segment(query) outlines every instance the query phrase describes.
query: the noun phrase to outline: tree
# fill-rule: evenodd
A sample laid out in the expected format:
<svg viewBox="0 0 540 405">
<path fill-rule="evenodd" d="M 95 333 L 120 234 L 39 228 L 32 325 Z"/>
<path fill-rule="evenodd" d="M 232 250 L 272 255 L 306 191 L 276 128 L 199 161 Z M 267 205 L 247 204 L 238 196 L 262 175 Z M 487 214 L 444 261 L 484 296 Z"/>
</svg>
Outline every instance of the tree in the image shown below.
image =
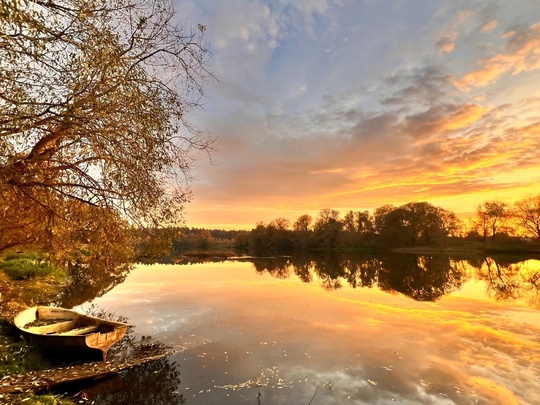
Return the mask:
<svg viewBox="0 0 540 405">
<path fill-rule="evenodd" d="M 528 198 L 518 201 L 514 204 L 514 215 L 518 220 L 521 226 L 526 229 L 526 231 L 538 238 L 540 238 L 540 195 Z"/>
<path fill-rule="evenodd" d="M 356 231 L 355 216 L 354 212 L 351 210 L 346 213 L 344 218 L 343 221 L 343 227 L 345 231 L 351 233 Z"/>
<path fill-rule="evenodd" d="M 315 224 L 314 227 L 315 232 L 317 232 L 329 224 L 339 222 L 339 213 L 337 210 L 333 210 L 326 208 L 320 210 L 319 215 Z"/>
<path fill-rule="evenodd" d="M 357 212 L 355 217 L 356 223 L 356 227 L 357 231 L 362 233 L 371 232 L 373 231 L 373 221 L 368 211 L 364 211 L 362 212 Z"/>
<path fill-rule="evenodd" d="M 426 202 L 413 202 L 397 207 L 387 205 L 376 209 L 374 216 L 375 228 L 383 244 L 394 247 L 401 246 L 416 246 L 422 244 L 429 245 L 442 243 L 446 237 L 454 233 L 458 227 L 458 220 L 454 213 L 432 205 Z"/>
<path fill-rule="evenodd" d="M 339 218 L 339 211 L 327 209 L 323 209 L 319 212 L 319 216 L 314 226 L 314 231 L 321 246 L 328 248 L 334 248 L 337 243 L 338 237 L 342 230 L 343 225 Z"/>
<path fill-rule="evenodd" d="M 303 214 L 296 220 L 292 228 L 296 231 L 308 232 L 310 228 L 311 224 L 313 220 L 311 216 L 307 214 Z"/>
<path fill-rule="evenodd" d="M 190 199 L 186 183 L 191 179 L 190 170 L 199 153 L 212 151 L 213 139 L 193 128 L 187 120 L 187 114 L 202 104 L 204 83 L 211 77 L 206 68 L 208 52 L 202 41 L 203 30 L 176 24 L 172 3 L 168 0 L 94 0 L 12 1 L 0 0 L 0 192 L 3 202 L 16 200 L 35 214 L 27 216 L 26 211 L 17 215 L 14 225 L 24 228 L 42 213 L 64 219 L 65 200 L 119 212 L 131 221 L 147 224 L 178 223 L 183 203 Z M 25 243 L 25 238 L 20 236 L 18 243 Z"/>
<path fill-rule="evenodd" d="M 507 204 L 501 201 L 486 201 L 477 207 L 477 215 L 481 229 L 483 240 L 485 242 L 489 234 L 491 234 L 491 239 L 494 240 L 496 234 L 509 214 Z"/>
<path fill-rule="evenodd" d="M 269 227 L 272 227 L 278 230 L 287 230 L 291 227 L 290 222 L 288 219 L 280 217 L 275 219 L 270 222 Z"/>
<path fill-rule="evenodd" d="M 386 216 L 396 208 L 393 205 L 387 204 L 382 206 L 375 209 L 373 217 L 373 221 L 374 229 L 375 233 L 380 234 L 383 232 L 387 225 L 386 220 Z"/>
<path fill-rule="evenodd" d="M 440 229 L 448 236 L 456 236 L 462 232 L 463 228 L 463 224 L 461 220 L 459 220 L 454 212 L 446 210 L 440 207 L 436 207 L 437 215 L 437 219 L 439 222 Z"/>
<path fill-rule="evenodd" d="M 293 245 L 296 250 L 305 250 L 312 244 L 313 240 L 313 233 L 311 230 L 311 226 L 313 219 L 309 214 L 303 214 L 294 222 L 293 227 Z"/>
</svg>

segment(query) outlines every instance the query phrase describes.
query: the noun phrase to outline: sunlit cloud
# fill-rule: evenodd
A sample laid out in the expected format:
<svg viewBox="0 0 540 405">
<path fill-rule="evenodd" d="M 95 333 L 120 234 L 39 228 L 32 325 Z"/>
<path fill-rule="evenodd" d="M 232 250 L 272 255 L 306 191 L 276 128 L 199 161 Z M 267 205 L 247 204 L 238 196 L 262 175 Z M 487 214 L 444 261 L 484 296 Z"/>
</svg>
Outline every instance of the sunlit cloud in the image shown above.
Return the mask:
<svg viewBox="0 0 540 405">
<path fill-rule="evenodd" d="M 460 89 L 467 90 L 476 87 L 483 87 L 495 81 L 505 74 L 510 73 L 514 75 L 524 72 L 534 70 L 540 68 L 540 23 L 536 23 L 529 27 L 518 27 L 505 33 L 502 38 L 506 40 L 505 52 L 496 54 L 488 59 L 479 61 L 477 69 L 467 74 L 455 82 Z"/>
<path fill-rule="evenodd" d="M 481 26 L 480 31 L 484 33 L 489 33 L 495 29 L 498 25 L 498 21 L 496 20 L 492 20 L 488 22 Z"/>
<path fill-rule="evenodd" d="M 444 132 L 458 130 L 476 123 L 485 113 L 486 109 L 474 104 L 466 104 L 464 105 L 445 105 L 435 106 L 422 113 L 407 117 L 405 121 L 405 129 L 411 137 L 420 138 L 431 135 L 442 135 Z"/>
</svg>

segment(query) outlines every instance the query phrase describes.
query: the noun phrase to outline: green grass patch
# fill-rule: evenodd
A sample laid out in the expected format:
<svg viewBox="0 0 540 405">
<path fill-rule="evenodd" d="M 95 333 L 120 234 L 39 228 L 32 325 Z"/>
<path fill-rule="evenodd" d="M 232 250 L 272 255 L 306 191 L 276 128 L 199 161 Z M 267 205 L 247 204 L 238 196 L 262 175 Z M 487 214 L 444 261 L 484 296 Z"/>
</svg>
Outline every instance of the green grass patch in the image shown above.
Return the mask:
<svg viewBox="0 0 540 405">
<path fill-rule="evenodd" d="M 49 262 L 43 260 L 38 254 L 32 253 L 30 254 L 17 254 L 8 255 L 0 265 L 0 267 L 12 280 L 26 280 L 38 277 L 46 277 L 57 269 Z"/>
</svg>

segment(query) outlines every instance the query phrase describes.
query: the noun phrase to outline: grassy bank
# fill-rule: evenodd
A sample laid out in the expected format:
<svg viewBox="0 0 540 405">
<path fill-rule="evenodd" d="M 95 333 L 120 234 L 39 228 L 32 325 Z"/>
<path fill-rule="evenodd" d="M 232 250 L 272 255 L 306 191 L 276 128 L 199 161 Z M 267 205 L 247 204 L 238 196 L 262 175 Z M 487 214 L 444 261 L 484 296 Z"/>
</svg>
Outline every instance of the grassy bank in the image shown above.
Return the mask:
<svg viewBox="0 0 540 405">
<path fill-rule="evenodd" d="M 46 256 L 34 253 L 20 254 L 5 256 L 0 263 L 0 292 L 1 296 L 0 307 L 0 318 L 11 320 L 15 314 L 25 307 L 43 303 L 50 303 L 67 284 L 69 281 L 69 276 L 66 269 L 54 266 L 46 259 Z"/>
</svg>

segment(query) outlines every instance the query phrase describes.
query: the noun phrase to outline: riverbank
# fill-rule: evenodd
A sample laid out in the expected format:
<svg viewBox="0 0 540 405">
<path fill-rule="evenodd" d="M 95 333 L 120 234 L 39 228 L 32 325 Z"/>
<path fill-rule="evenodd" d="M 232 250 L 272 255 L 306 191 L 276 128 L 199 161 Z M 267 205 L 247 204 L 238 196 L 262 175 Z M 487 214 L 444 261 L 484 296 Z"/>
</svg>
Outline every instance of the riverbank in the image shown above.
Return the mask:
<svg viewBox="0 0 540 405">
<path fill-rule="evenodd" d="M 392 251 L 401 253 L 422 254 L 439 254 L 477 256 L 481 256 L 497 254 L 514 255 L 523 255 L 527 257 L 540 257 L 540 241 L 514 239 L 505 241 L 473 241 L 457 238 L 455 239 L 450 239 L 442 245 L 419 246 L 413 247 L 392 249 Z"/>
</svg>

